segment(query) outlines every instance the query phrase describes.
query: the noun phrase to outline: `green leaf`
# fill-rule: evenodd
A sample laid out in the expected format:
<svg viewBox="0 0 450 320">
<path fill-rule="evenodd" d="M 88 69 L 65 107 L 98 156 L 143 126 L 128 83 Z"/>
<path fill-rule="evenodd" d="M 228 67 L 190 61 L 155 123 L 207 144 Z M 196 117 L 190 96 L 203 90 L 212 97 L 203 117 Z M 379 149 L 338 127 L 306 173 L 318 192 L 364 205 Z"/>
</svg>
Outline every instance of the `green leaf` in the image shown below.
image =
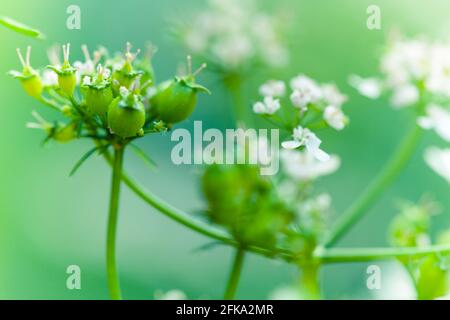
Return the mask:
<svg viewBox="0 0 450 320">
<path fill-rule="evenodd" d="M 140 148 L 136 145 L 131 143 L 130 145 L 133 152 L 145 162 L 152 170 L 156 168 L 157 166 L 155 162 Z"/>
<path fill-rule="evenodd" d="M 8 17 L 0 16 L 0 24 L 18 33 L 31 37 L 40 39 L 44 39 L 45 38 L 44 34 L 40 32 L 40 31 L 25 25 Z"/>
<path fill-rule="evenodd" d="M 69 175 L 69 176 L 73 176 L 83 163 L 98 150 L 100 154 L 104 152 L 109 146 L 110 145 L 106 145 L 104 146 L 94 147 L 84 154 L 80 159 L 75 165 L 71 171 Z"/>
</svg>

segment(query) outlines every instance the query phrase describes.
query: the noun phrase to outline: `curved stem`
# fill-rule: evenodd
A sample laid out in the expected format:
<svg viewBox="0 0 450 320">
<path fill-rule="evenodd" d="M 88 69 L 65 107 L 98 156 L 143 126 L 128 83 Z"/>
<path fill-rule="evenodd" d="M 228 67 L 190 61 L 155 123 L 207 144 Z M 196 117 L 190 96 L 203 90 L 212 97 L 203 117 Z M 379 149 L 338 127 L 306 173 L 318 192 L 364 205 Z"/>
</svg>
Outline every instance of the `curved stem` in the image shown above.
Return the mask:
<svg viewBox="0 0 450 320">
<path fill-rule="evenodd" d="M 415 124 L 410 131 L 405 137 L 398 150 L 389 161 L 382 171 L 367 189 L 341 217 L 325 243 L 325 247 L 332 246 L 365 214 L 383 192 L 397 177 L 413 154 L 420 139 L 422 131 L 420 127 Z"/>
<path fill-rule="evenodd" d="M 233 300 L 236 294 L 237 289 L 242 269 L 243 263 L 244 261 L 245 251 L 242 247 L 238 247 L 240 248 L 237 248 L 229 278 L 224 296 L 225 301 L 226 300 Z"/>
<path fill-rule="evenodd" d="M 418 248 L 416 247 L 392 248 L 342 248 L 330 249 L 318 248 L 313 256 L 323 263 L 362 262 L 388 260 L 406 257 L 419 257 L 432 254 L 441 255 L 439 254 L 445 255 L 450 254 L 450 244 L 444 245 L 436 245 Z"/>
<path fill-rule="evenodd" d="M 121 293 L 119 279 L 116 262 L 116 255 L 115 251 L 116 245 L 116 235 L 118 215 L 120 190 L 122 171 L 124 150 L 124 146 L 116 146 L 114 153 L 113 169 L 110 199 L 109 215 L 108 219 L 107 238 L 106 258 L 108 286 L 111 299 L 116 300 L 121 300 Z"/>
</svg>

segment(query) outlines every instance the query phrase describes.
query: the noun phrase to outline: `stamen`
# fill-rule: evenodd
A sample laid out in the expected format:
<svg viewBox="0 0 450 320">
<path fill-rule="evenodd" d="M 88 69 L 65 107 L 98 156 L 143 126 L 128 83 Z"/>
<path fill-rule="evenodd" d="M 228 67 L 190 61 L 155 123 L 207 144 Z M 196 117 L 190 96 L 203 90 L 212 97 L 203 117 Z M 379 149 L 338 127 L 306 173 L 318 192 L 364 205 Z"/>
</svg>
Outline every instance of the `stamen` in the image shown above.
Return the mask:
<svg viewBox="0 0 450 320">
<path fill-rule="evenodd" d="M 85 57 L 85 61 L 87 62 L 91 61 L 91 59 L 89 51 L 87 45 L 83 44 L 81 47 L 82 50 Z"/>
<path fill-rule="evenodd" d="M 203 70 L 208 66 L 206 65 L 208 64 L 204 63 L 193 73 L 193 76 L 196 76 Z"/>
<path fill-rule="evenodd" d="M 44 118 L 40 116 L 40 114 L 36 111 L 32 111 L 31 115 L 32 113 L 32 115 L 39 123 L 43 124 L 47 122 Z"/>
<path fill-rule="evenodd" d="M 64 61 L 67 62 L 69 61 L 70 47 L 70 43 L 66 43 L 68 44 L 62 46 L 63 49 Z"/>
<path fill-rule="evenodd" d="M 31 46 L 28 46 L 27 49 L 26 58 L 26 62 L 27 66 L 28 66 L 32 65 L 30 63 L 31 50 Z"/>
<path fill-rule="evenodd" d="M 16 48 L 16 51 L 20 61 L 23 67 L 27 66 L 26 65 L 25 60 L 24 61 L 23 57 L 21 53 L 21 50 L 18 48 Z"/>
<path fill-rule="evenodd" d="M 187 58 L 188 75 L 191 75 L 192 73 L 192 58 L 189 54 L 187 57 Z"/>
</svg>

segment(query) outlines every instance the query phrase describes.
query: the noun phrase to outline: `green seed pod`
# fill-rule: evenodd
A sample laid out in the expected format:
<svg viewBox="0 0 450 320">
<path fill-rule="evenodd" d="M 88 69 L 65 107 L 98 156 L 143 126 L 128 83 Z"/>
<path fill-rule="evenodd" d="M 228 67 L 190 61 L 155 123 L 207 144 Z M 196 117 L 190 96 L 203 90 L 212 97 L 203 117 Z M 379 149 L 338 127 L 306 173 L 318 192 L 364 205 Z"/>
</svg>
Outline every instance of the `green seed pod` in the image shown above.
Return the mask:
<svg viewBox="0 0 450 320">
<path fill-rule="evenodd" d="M 76 69 L 71 66 L 69 62 L 70 44 L 66 44 L 68 45 L 63 45 L 64 61 L 63 65 L 59 68 L 54 66 L 48 66 L 48 68 L 54 71 L 58 76 L 58 83 L 60 90 L 68 96 L 72 96 L 76 87 Z"/>
<path fill-rule="evenodd" d="M 37 98 L 41 96 L 43 89 L 42 81 L 41 80 L 38 74 L 29 77 L 21 80 L 21 83 L 26 93 L 32 97 Z"/>
<path fill-rule="evenodd" d="M 108 109 L 113 99 L 113 94 L 110 86 L 102 88 L 90 87 L 85 93 L 85 97 L 87 106 L 90 111 L 99 116 L 102 120 L 106 120 L 107 116 Z"/>
<path fill-rule="evenodd" d="M 43 90 L 43 85 L 40 77 L 37 71 L 36 71 L 31 67 L 30 62 L 31 46 L 27 47 L 26 59 L 24 59 L 19 49 L 17 49 L 17 53 L 20 61 L 21 61 L 23 68 L 22 72 L 14 71 L 10 71 L 9 74 L 16 78 L 20 80 L 23 88 L 26 93 L 32 97 L 36 98 L 40 98 Z"/>
<path fill-rule="evenodd" d="M 127 43 L 125 55 L 125 61 L 121 69 L 115 70 L 112 76 L 114 87 L 115 92 L 118 93 L 119 89 L 122 87 L 129 89 L 130 87 L 137 78 L 139 76 L 143 74 L 143 72 L 134 70 L 132 64 L 133 60 L 135 59 L 139 52 L 135 53 L 136 54 L 131 53 L 131 44 Z"/>
<path fill-rule="evenodd" d="M 54 140 L 63 143 L 69 142 L 77 137 L 77 123 L 73 122 L 69 124 L 64 126 L 59 126 L 55 128 L 53 133 L 52 136 Z"/>
<path fill-rule="evenodd" d="M 72 96 L 76 86 L 76 78 L 75 71 L 71 71 L 65 74 L 61 73 L 58 74 L 58 82 L 60 90 L 69 96 Z"/>
<path fill-rule="evenodd" d="M 89 111 L 97 115 L 105 122 L 107 121 L 107 114 L 109 106 L 113 99 L 113 94 L 110 81 L 108 78 L 104 79 L 104 72 L 108 69 L 103 69 L 100 65 L 98 69 L 98 74 L 92 78 L 90 77 L 84 77 L 81 89 L 82 94 L 84 95 L 86 104 Z"/>
<path fill-rule="evenodd" d="M 151 107 L 151 111 L 152 115 L 165 122 L 171 124 L 181 122 L 190 116 L 194 110 L 197 103 L 197 92 L 204 92 L 209 93 L 209 90 L 202 86 L 195 83 L 193 77 L 187 77 L 183 78 L 175 77 L 175 80 L 164 82 L 158 86 L 156 94 L 150 99 Z"/>
<path fill-rule="evenodd" d="M 134 137 L 140 134 L 141 130 L 145 123 L 145 108 L 143 103 L 139 101 L 138 96 L 132 94 L 122 95 L 122 96 L 115 98 L 111 103 L 108 110 L 108 124 L 111 132 L 123 138 L 127 138 Z"/>
<path fill-rule="evenodd" d="M 192 72 L 191 56 L 187 56 L 188 71 L 188 75 L 184 77 L 176 77 L 172 80 L 165 81 L 158 86 L 155 94 L 151 97 L 150 102 L 151 107 L 150 112 L 151 116 L 170 124 L 181 122 L 190 116 L 194 110 L 197 103 L 197 96 L 198 92 L 203 92 L 210 93 L 208 89 L 200 85 L 195 82 L 195 76 L 199 74 L 206 66 L 204 63 L 197 71 Z"/>
</svg>

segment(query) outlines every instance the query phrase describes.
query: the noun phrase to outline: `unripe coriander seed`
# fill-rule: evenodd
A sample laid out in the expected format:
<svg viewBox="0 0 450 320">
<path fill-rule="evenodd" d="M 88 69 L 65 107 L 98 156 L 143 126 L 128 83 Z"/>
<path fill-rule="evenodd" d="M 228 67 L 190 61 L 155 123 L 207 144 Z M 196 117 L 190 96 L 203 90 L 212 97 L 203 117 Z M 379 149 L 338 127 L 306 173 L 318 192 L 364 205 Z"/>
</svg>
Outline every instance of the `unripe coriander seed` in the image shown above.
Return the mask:
<svg viewBox="0 0 450 320">
<path fill-rule="evenodd" d="M 22 72 L 14 71 L 10 71 L 10 75 L 20 80 L 23 88 L 26 93 L 32 97 L 37 99 L 41 96 L 43 89 L 43 85 L 40 77 L 38 72 L 31 67 L 30 62 L 31 46 L 27 46 L 26 59 L 24 59 L 19 48 L 16 49 L 19 59 L 23 67 Z"/>
<path fill-rule="evenodd" d="M 138 96 L 129 92 L 126 88 L 122 87 L 120 96 L 115 98 L 111 103 L 108 110 L 108 124 L 111 132 L 122 138 L 129 138 L 134 137 L 140 134 L 145 123 L 145 105 L 140 101 Z"/>
</svg>

